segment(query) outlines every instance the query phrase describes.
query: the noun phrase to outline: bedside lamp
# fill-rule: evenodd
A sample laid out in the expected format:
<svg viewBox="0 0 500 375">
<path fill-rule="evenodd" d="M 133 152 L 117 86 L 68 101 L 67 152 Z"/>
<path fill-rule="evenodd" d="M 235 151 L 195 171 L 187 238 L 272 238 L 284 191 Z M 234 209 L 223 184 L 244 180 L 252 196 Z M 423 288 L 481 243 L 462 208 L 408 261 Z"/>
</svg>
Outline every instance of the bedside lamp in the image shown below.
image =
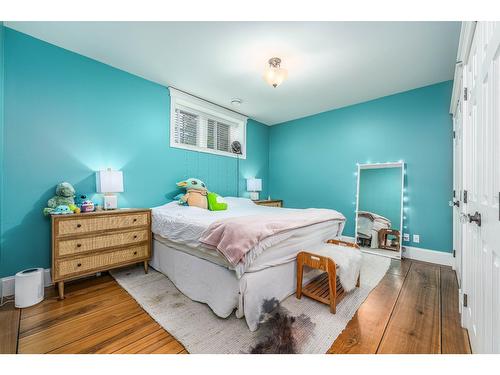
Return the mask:
<svg viewBox="0 0 500 375">
<path fill-rule="evenodd" d="M 97 193 L 104 193 L 104 209 L 108 210 L 117 209 L 117 196 L 113 193 L 119 193 L 124 191 L 123 186 L 123 173 L 120 171 L 114 171 L 108 168 L 107 170 L 103 170 L 96 172 L 96 179 Z"/>
<path fill-rule="evenodd" d="M 249 191 L 251 200 L 259 200 L 259 192 L 262 191 L 262 179 L 250 178 L 246 180 L 247 182 L 247 191 Z"/>
</svg>

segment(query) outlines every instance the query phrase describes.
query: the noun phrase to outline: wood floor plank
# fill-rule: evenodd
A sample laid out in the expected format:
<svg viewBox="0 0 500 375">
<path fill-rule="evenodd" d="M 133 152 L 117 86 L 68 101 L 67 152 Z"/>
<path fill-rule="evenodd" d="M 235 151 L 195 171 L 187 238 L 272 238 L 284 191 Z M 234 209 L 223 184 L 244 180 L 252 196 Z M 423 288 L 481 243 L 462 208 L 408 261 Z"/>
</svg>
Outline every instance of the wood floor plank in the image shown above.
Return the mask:
<svg viewBox="0 0 500 375">
<path fill-rule="evenodd" d="M 335 341 L 327 353 L 334 354 L 372 354 L 376 353 L 378 347 L 404 281 L 404 276 L 387 273 L 381 281 L 370 294 L 343 331 Z"/>
<path fill-rule="evenodd" d="M 428 354 L 440 353 L 441 349 L 440 344 L 441 325 L 440 318 L 440 288 L 439 281 L 440 273 L 439 266 L 425 264 L 413 261 L 394 309 L 379 347 L 377 353 Z"/>
<path fill-rule="evenodd" d="M 116 324 L 103 330 L 82 338 L 52 351 L 49 353 L 68 354 L 88 354 L 111 353 L 156 331 L 162 328 L 147 314 L 141 314 Z"/>
<path fill-rule="evenodd" d="M 63 305 L 70 305 L 88 297 L 100 293 L 105 292 L 110 288 L 116 288 L 117 286 L 116 282 L 108 277 L 101 277 L 99 278 L 94 278 L 83 281 L 81 285 L 75 282 L 69 283 L 67 288 L 65 285 L 65 294 L 66 298 L 63 300 L 58 299 L 58 294 L 47 292 L 56 289 L 53 287 L 46 288 L 46 295 L 45 300 L 41 303 L 31 307 L 22 310 L 22 318 L 30 317 L 42 313 L 51 312 L 56 308 Z"/>
<path fill-rule="evenodd" d="M 391 259 L 391 263 L 389 269 L 386 273 L 399 275 L 405 277 L 406 277 L 409 270 L 412 262 L 410 259 L 404 258 L 400 260 L 395 259 Z"/>
<path fill-rule="evenodd" d="M 149 335 L 146 336 L 114 352 L 114 353 L 119 354 L 134 354 L 141 353 L 149 347 L 159 341 L 159 340 L 170 339 L 172 336 L 162 329 L 158 329 L 158 330 Z"/>
<path fill-rule="evenodd" d="M 0 354 L 15 354 L 17 350 L 18 331 L 19 327 L 20 313 L 20 309 L 16 309 L 13 302 L 7 302 L 4 306 L 0 307 Z"/>
<path fill-rule="evenodd" d="M 175 346 L 175 338 L 170 335 L 161 338 L 145 348 L 139 352 L 135 352 L 138 354 L 151 354 L 164 347 Z"/>
<path fill-rule="evenodd" d="M 28 317 L 22 316 L 20 328 L 20 338 L 27 336 L 72 319 L 76 317 L 80 317 L 119 303 L 129 296 L 124 290 L 115 285 L 111 286 L 89 296 L 85 295 L 81 296 L 76 296 L 71 299 L 71 303 L 66 303 L 66 299 L 61 301 L 51 310 Z"/>
<path fill-rule="evenodd" d="M 96 332 L 101 331 L 120 322 L 143 313 L 144 312 L 134 300 L 127 300 L 114 306 L 113 305 L 90 314 L 75 318 L 33 334 L 19 339 L 19 347 L 18 349 L 20 353 L 46 353 Z"/>
<path fill-rule="evenodd" d="M 173 339 L 172 341 L 150 352 L 152 354 L 178 354 L 186 350 L 184 348 L 177 340 Z"/>
<path fill-rule="evenodd" d="M 462 354 L 471 353 L 468 335 L 466 329 L 462 328 L 460 322 L 458 290 L 458 284 L 455 271 L 450 268 L 441 267 L 441 307 L 442 315 L 441 319 L 442 329 L 441 343 L 442 347 L 441 352 L 444 354 Z"/>
</svg>

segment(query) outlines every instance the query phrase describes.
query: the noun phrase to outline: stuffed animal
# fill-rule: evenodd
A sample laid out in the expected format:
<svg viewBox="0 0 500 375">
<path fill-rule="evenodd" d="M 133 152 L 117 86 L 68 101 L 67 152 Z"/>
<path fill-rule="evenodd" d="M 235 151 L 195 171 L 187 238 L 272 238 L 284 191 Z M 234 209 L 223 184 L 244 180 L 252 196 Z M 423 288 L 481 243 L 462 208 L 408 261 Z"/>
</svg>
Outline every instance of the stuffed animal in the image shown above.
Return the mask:
<svg viewBox="0 0 500 375">
<path fill-rule="evenodd" d="M 54 215 L 59 215 L 72 214 L 73 212 L 68 205 L 59 205 L 51 211 L 51 214 Z"/>
<path fill-rule="evenodd" d="M 212 211 L 219 211 L 226 210 L 227 208 L 227 204 L 222 197 L 217 194 L 212 192 L 208 192 L 207 197 L 208 205 L 208 209 Z"/>
<path fill-rule="evenodd" d="M 177 183 L 177 186 L 186 189 L 186 194 L 180 194 L 175 197 L 174 200 L 178 200 L 179 204 L 198 207 L 214 211 L 227 210 L 227 204 L 222 197 L 217 194 L 212 192 L 208 192 L 206 185 L 203 181 L 195 178 L 187 178 L 189 179 Z"/>
<path fill-rule="evenodd" d="M 52 213 L 59 206 L 67 206 L 71 214 L 71 210 L 69 208 L 70 205 L 74 205 L 75 190 L 71 184 L 67 182 L 62 182 L 57 185 L 56 190 L 56 195 L 50 199 L 49 198 L 47 205 L 49 206 L 46 208 L 44 208 L 43 212 L 46 216 Z"/>
<path fill-rule="evenodd" d="M 178 182 L 176 186 L 186 189 L 186 194 L 182 195 L 179 195 L 175 198 L 179 198 L 179 204 L 186 204 L 189 206 L 199 207 L 204 209 L 208 208 L 207 194 L 207 190 L 206 186 L 204 182 L 198 179 L 194 178 L 188 178 L 187 180 Z"/>
<path fill-rule="evenodd" d="M 95 206 L 92 200 L 89 199 L 88 200 L 86 195 L 81 195 L 79 199 L 79 203 L 78 205 L 82 213 L 83 212 L 93 212 L 95 208 Z"/>
</svg>

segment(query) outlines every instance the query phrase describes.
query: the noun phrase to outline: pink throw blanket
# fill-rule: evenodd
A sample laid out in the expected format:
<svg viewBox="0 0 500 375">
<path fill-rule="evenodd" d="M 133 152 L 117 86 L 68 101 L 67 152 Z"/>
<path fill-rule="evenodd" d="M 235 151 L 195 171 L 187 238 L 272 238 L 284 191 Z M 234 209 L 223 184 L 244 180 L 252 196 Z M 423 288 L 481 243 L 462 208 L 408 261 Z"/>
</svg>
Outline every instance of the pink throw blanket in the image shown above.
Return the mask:
<svg viewBox="0 0 500 375">
<path fill-rule="evenodd" d="M 287 211 L 284 208 L 282 213 L 269 215 L 252 215 L 225 219 L 214 222 L 204 231 L 199 241 L 208 246 L 215 248 L 234 266 L 254 247 L 261 241 L 270 236 L 283 232 L 329 221 L 345 221 L 345 217 L 340 213 L 336 211 L 327 209 L 310 209 Z"/>
</svg>

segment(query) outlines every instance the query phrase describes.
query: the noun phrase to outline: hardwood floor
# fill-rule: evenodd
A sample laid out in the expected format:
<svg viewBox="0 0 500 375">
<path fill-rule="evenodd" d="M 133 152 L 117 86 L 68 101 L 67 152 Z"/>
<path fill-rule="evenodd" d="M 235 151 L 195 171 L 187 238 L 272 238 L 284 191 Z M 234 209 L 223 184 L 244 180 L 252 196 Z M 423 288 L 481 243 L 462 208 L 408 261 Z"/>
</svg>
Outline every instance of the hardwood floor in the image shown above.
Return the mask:
<svg viewBox="0 0 500 375">
<path fill-rule="evenodd" d="M 54 288 L 48 288 L 46 299 L 38 305 L 22 310 L 14 309 L 12 303 L 0 308 L 0 353 L 187 353 L 183 346 L 148 315 L 109 275 L 67 283 L 67 298 L 59 302 Z M 467 332 L 460 327 L 456 275 L 451 268 L 415 261 L 393 261 L 389 270 L 380 283 L 372 292 L 327 353 L 362 353 L 366 354 L 383 353 L 470 353 Z"/>
</svg>

